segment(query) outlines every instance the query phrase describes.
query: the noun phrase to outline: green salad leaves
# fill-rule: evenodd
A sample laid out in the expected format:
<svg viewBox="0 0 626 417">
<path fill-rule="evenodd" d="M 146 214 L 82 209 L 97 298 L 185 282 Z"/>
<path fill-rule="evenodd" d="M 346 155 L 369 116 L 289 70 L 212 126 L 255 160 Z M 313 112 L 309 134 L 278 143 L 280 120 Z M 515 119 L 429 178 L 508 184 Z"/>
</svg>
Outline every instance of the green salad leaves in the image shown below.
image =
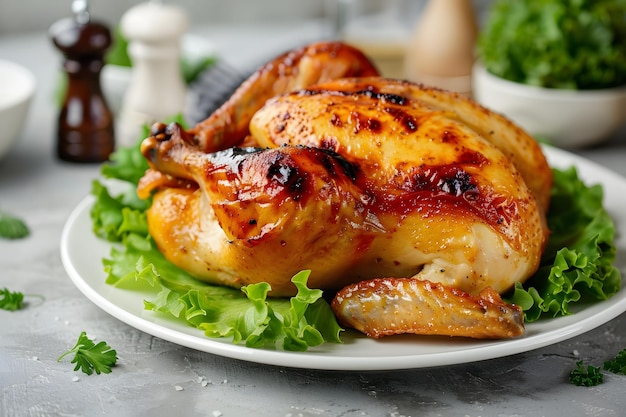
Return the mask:
<svg viewBox="0 0 626 417">
<path fill-rule="evenodd" d="M 109 258 L 103 260 L 108 284 L 146 294 L 145 309 L 181 320 L 203 331 L 209 337 L 227 337 L 246 346 L 302 351 L 325 342 L 339 342 L 341 329 L 329 305 L 322 296 L 322 291 L 308 288 L 306 284 L 310 271 L 302 271 L 291 279 L 299 291 L 295 297 L 278 299 L 266 297 L 271 289 L 267 283 L 250 285 L 240 290 L 208 284 L 195 279 L 186 272 L 168 262 L 158 250 L 148 231 L 145 213 L 151 201 L 140 200 L 135 194 L 135 185 L 148 166 L 140 153 L 138 146 L 118 150 L 102 168 L 103 176 L 127 183 L 124 191 L 114 195 L 101 181 L 94 181 L 92 193 L 96 200 L 91 210 L 94 233 L 99 237 L 113 243 Z M 619 271 L 613 266 L 616 252 L 613 242 L 615 231 L 614 224 L 602 206 L 603 192 L 599 185 L 587 186 L 579 179 L 574 168 L 564 170 L 554 169 L 554 181 L 551 210 L 548 216 L 549 225 L 553 232 L 540 269 L 524 286 L 518 285 L 507 300 L 524 308 L 527 323 L 545 317 L 571 314 L 573 304 L 605 299 L 618 292 L 621 282 Z"/>
<path fill-rule="evenodd" d="M 492 6 L 478 43 L 478 49 L 481 60 L 489 72 L 499 77 L 516 82 L 543 87 L 566 89 L 599 89 L 626 85 L 626 2 L 622 0 L 497 0 Z"/>
<path fill-rule="evenodd" d="M 547 219 L 551 234 L 539 271 L 523 285 L 517 284 L 513 294 L 508 300 L 524 308 L 526 321 L 531 322 L 543 317 L 553 317 L 572 313 L 570 305 L 578 303 L 607 299 L 618 291 L 621 285 L 621 275 L 618 269 L 614 267 L 616 249 L 614 245 L 615 225 L 603 206 L 603 188 L 599 185 L 586 186 L 579 178 L 574 167 L 565 170 L 553 169 L 554 181 L 551 194 L 551 204 Z"/>
</svg>

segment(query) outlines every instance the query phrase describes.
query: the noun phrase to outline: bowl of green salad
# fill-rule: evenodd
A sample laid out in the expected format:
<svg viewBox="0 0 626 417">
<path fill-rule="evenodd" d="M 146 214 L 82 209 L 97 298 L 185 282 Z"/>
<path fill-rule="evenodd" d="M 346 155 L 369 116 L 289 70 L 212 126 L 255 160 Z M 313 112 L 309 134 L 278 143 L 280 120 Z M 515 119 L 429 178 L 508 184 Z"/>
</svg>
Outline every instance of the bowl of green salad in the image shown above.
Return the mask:
<svg viewBox="0 0 626 417">
<path fill-rule="evenodd" d="M 479 38 L 477 47 L 478 59 L 474 65 L 472 77 L 474 98 L 480 103 L 507 116 L 534 136 L 556 146 L 566 148 L 579 148 L 597 145 L 609 139 L 626 124 L 626 3 L 619 0 L 496 0 L 492 5 Z"/>
</svg>

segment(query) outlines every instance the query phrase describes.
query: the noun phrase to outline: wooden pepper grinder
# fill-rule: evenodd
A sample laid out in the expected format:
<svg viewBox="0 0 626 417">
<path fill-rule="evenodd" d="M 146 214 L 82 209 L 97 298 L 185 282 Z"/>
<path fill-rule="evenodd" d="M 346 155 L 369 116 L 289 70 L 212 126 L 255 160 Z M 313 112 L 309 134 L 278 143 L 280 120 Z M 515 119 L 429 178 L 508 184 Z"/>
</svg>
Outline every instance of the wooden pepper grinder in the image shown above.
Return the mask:
<svg viewBox="0 0 626 417">
<path fill-rule="evenodd" d="M 101 162 L 106 160 L 115 148 L 113 116 L 102 93 L 100 83 L 100 73 L 104 63 L 104 54 L 111 44 L 112 40 L 109 28 L 105 25 L 91 20 L 89 14 L 86 0 L 74 0 L 72 5 L 73 16 L 54 23 L 50 29 L 50 35 L 54 44 L 64 55 L 63 67 L 67 75 L 68 82 L 66 91 L 58 118 L 57 133 L 57 154 L 59 158 L 73 162 Z"/>
<path fill-rule="evenodd" d="M 189 26 L 188 18 L 181 8 L 156 2 L 145 2 L 137 5 L 128 10 L 122 17 L 120 24 L 121 31 L 128 40 L 128 52 L 133 64 L 130 84 L 123 100 L 118 127 L 118 142 L 125 146 L 132 146 L 142 139 L 141 135 L 143 126 L 183 113 L 187 90 L 182 74 L 180 63 L 180 45 L 182 36 Z"/>
<path fill-rule="evenodd" d="M 407 79 L 412 81 L 461 93 L 469 96 L 471 92 L 471 72 L 474 60 L 474 50 L 478 32 L 476 19 L 471 0 L 430 0 L 425 7 L 416 25 L 413 35 L 408 44 L 405 59 L 405 70 Z"/>
</svg>

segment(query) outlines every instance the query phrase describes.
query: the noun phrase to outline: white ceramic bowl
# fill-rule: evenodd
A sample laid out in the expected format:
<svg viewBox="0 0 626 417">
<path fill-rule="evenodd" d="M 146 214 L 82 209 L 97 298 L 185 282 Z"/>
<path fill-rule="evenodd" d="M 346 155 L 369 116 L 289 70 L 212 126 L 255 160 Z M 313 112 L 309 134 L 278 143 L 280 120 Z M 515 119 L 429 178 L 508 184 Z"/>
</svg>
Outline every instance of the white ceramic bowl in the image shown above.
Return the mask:
<svg viewBox="0 0 626 417">
<path fill-rule="evenodd" d="M 474 99 L 483 105 L 506 116 L 535 137 L 562 148 L 581 148 L 599 144 L 606 140 L 626 123 L 626 87 L 613 88 L 604 90 L 564 90 L 536 87 L 508 81 L 489 73 L 480 63 L 476 63 L 473 69 L 472 85 Z"/>
<path fill-rule="evenodd" d="M 19 137 L 25 122 L 29 107 L 35 92 L 36 82 L 34 75 L 26 68 L 12 62 L 4 60 L 0 60 L 0 158 L 7 154 Z"/>
</svg>

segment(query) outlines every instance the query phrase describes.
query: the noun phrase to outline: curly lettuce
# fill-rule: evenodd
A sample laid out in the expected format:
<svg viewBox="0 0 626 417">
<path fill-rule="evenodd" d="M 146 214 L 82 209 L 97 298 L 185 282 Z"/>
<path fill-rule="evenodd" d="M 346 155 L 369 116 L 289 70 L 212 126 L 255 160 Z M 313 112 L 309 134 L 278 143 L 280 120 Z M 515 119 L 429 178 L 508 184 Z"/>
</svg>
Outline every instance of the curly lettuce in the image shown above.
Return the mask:
<svg viewBox="0 0 626 417">
<path fill-rule="evenodd" d="M 518 304 L 524 309 L 526 322 L 533 322 L 542 317 L 553 317 L 572 314 L 572 305 L 592 301 L 605 300 L 619 291 L 621 284 L 621 274 L 614 264 L 617 249 L 614 245 L 615 229 L 614 223 L 603 206 L 603 188 L 599 185 L 586 186 L 580 179 L 575 168 L 571 168 L 565 170 L 553 169 L 554 181 L 551 193 L 551 205 L 547 217 L 551 235 L 539 269 L 524 285 L 518 283 L 508 301 Z"/>
<path fill-rule="evenodd" d="M 626 85 L 626 0 L 497 0 L 492 6 L 478 41 L 478 52 L 483 63 L 489 72 L 497 76 L 511 81 L 548 88 L 571 89 L 600 89 Z"/>
</svg>

